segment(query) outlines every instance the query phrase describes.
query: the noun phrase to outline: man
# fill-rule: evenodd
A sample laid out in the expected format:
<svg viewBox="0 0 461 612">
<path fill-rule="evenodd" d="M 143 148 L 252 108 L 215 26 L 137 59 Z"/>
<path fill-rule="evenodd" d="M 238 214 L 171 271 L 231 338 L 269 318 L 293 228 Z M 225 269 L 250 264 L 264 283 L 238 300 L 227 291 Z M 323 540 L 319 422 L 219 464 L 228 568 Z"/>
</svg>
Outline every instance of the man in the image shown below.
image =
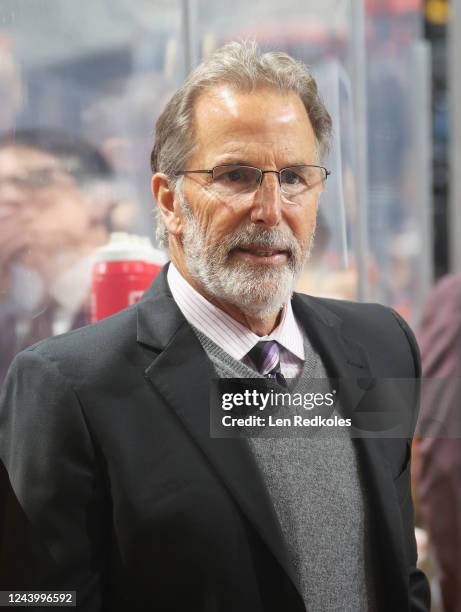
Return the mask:
<svg viewBox="0 0 461 612">
<path fill-rule="evenodd" d="M 77 605 L 83 610 L 241 611 L 429 610 L 426 578 L 417 570 L 410 485 L 409 439 L 353 439 L 346 435 L 287 438 L 214 437 L 210 435 L 210 394 L 214 378 L 273 377 L 271 384 L 309 390 L 312 377 L 345 379 L 344 411 L 352 411 L 363 398 L 364 381 L 371 377 L 413 378 L 419 374 L 418 348 L 408 327 L 387 308 L 290 295 L 311 245 L 318 201 L 328 175 L 321 162 L 327 147 L 332 122 L 305 67 L 283 53 L 259 54 L 256 45 L 231 43 L 195 69 L 167 105 L 158 122 L 152 160 L 152 189 L 159 208 L 161 236 L 167 237 L 171 260 L 139 304 L 91 327 L 36 345 L 16 358 L 6 383 L 0 413 L 0 448 L 11 485 L 4 520 L 4 551 L 15 550 L 13 570 L 5 562 L 3 583 L 10 588 L 77 590 Z M 386 394 L 378 402 L 396 401 Z M 414 415 L 414 402 L 405 408 Z"/>
<path fill-rule="evenodd" d="M 428 532 L 436 562 L 435 566 L 440 583 L 444 612 L 461 612 L 461 552 L 458 543 L 461 537 L 461 448 L 459 410 L 461 374 L 461 275 L 453 274 L 445 277 L 437 283 L 431 291 L 425 305 L 419 329 L 418 338 L 421 349 L 422 369 L 426 387 L 421 400 L 421 423 L 422 435 L 417 444 L 416 481 L 422 523 Z"/>
<path fill-rule="evenodd" d="M 50 129 L 25 129 L 3 134 L 0 138 L 0 325 L 1 334 L 0 384 L 13 357 L 19 350 L 53 334 L 61 333 L 88 323 L 87 303 L 94 251 L 98 246 L 107 242 L 114 202 L 110 196 L 111 167 L 94 146 L 64 132 Z"/>
</svg>

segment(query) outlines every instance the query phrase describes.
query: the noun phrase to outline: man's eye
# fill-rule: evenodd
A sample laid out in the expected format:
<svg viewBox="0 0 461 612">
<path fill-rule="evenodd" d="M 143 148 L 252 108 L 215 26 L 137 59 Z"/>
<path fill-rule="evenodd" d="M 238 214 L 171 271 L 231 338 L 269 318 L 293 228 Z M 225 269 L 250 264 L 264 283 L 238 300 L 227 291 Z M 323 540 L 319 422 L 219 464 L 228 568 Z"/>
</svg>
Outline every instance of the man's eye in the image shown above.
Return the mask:
<svg viewBox="0 0 461 612">
<path fill-rule="evenodd" d="M 230 182 L 236 182 L 241 181 L 244 177 L 243 178 L 243 173 L 239 170 L 235 170 L 225 173 L 224 178 L 224 179 L 229 181 Z"/>
<path fill-rule="evenodd" d="M 249 169 L 236 167 L 234 167 L 229 169 L 216 171 L 215 174 L 214 180 L 224 184 L 228 183 L 239 184 L 245 184 L 253 182 L 256 182 L 257 178 L 255 177 L 255 173 Z"/>
<path fill-rule="evenodd" d="M 302 181 L 301 177 L 294 172 L 290 171 L 291 172 L 285 172 L 283 175 L 283 183 L 287 184 L 292 185 L 300 184 Z"/>
</svg>

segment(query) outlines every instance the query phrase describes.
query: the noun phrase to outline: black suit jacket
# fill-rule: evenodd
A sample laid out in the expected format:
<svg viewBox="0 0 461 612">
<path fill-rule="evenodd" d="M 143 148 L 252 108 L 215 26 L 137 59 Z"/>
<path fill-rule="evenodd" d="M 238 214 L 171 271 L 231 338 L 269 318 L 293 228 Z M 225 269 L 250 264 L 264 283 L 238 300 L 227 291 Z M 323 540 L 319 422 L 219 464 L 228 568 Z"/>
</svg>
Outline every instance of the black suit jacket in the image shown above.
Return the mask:
<svg viewBox="0 0 461 612">
<path fill-rule="evenodd" d="M 97 324 L 37 344 L 16 357 L 2 392 L 0 408 L 0 450 L 4 467 L 0 536 L 0 588 L 77 590 L 78 609 L 88 611 L 110 610 L 231 612 L 296 612 L 305 610 L 275 512 L 257 466 L 244 439 L 213 439 L 209 433 L 209 387 L 213 371 L 210 361 L 174 301 L 166 283 L 166 267 L 138 304 Z M 370 377 L 413 378 L 419 375 L 418 350 L 410 330 L 394 312 L 381 306 L 321 299 L 295 294 L 292 303 L 296 317 L 304 326 L 332 376 L 353 382 L 345 386 L 345 400 L 350 409 L 362 402 Z M 372 522 L 370 543 L 381 611 L 428 611 L 428 587 L 424 575 L 417 570 L 410 482 L 410 448 L 408 438 L 354 439 L 365 484 Z M 413 419 L 416 406 L 405 406 Z"/>
</svg>

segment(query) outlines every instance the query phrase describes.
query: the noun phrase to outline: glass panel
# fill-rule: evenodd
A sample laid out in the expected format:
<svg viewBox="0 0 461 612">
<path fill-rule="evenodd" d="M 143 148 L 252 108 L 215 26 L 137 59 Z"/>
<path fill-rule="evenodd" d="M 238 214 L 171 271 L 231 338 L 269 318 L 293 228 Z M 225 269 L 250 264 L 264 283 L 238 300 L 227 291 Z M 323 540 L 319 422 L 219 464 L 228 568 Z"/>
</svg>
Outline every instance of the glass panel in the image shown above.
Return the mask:
<svg viewBox="0 0 461 612">
<path fill-rule="evenodd" d="M 292 0 L 287 2 L 265 0 L 250 3 L 239 0 L 230 4 L 223 1 L 200 0 L 196 4 L 196 34 L 200 57 L 206 56 L 214 49 L 232 40 L 255 39 L 263 51 L 283 51 L 308 64 L 317 80 L 323 97 L 334 123 L 334 130 L 331 154 L 324 164 L 332 171 L 322 195 L 315 242 L 311 258 L 297 288 L 308 293 L 352 298 L 356 297 L 357 277 L 353 267 L 354 257 L 351 257 L 352 240 L 348 232 L 354 208 L 353 132 L 350 77 L 346 67 L 350 50 L 347 38 L 349 14 L 349 3 L 345 0 L 329 0 L 322 2 Z M 350 199 L 345 202 L 345 193 Z"/>
<path fill-rule="evenodd" d="M 107 242 L 112 232 L 125 231 L 152 235 L 152 204 L 149 159 L 155 120 L 171 93 L 183 80 L 185 55 L 182 40 L 182 2 L 172 0 L 140 0 L 134 3 L 123 0 L 80 0 L 74 3 L 55 0 L 4 0 L 0 8 L 0 129 L 2 133 L 0 147 L 0 383 L 14 354 L 25 346 L 52 334 L 66 331 L 89 321 L 91 272 L 97 247 Z M 58 181 L 49 175 L 40 186 L 34 178 L 48 166 L 57 163 L 64 167 L 64 180 Z"/>
<path fill-rule="evenodd" d="M 429 55 L 421 40 L 422 32 L 422 17 L 414 1 L 411 6 L 388 6 L 377 12 L 372 5 L 367 15 L 367 28 L 369 35 L 367 46 L 368 161 L 369 197 L 368 220 L 370 251 L 373 268 L 372 283 L 372 298 L 393 306 L 407 319 L 416 323 L 431 277 L 431 233 L 429 229 L 431 179 L 429 83 Z"/>
<path fill-rule="evenodd" d="M 332 171 L 321 199 L 316 239 L 312 256 L 298 288 L 309 293 L 357 299 L 359 257 L 366 257 L 370 298 L 394 305 L 408 318 L 415 319 L 430 276 L 430 234 L 428 230 L 429 170 L 427 54 L 421 45 L 420 2 L 369 2 L 367 15 L 368 189 L 368 225 L 370 254 L 357 251 L 356 232 L 359 211 L 356 155 L 359 145 L 353 92 L 357 91 L 352 61 L 351 2 L 347 0 L 242 1 L 180 0 L 84 0 L 70 4 L 55 0 L 4 0 L 1 6 L 0 59 L 0 129 L 2 133 L 0 176 L 0 325 L 1 350 L 0 381 L 14 353 L 36 339 L 72 328 L 88 320 L 90 271 L 96 246 L 107 242 L 111 233 L 122 230 L 152 236 L 152 205 L 149 160 L 155 121 L 168 99 L 184 78 L 187 67 L 227 41 L 254 37 L 264 50 L 283 50 L 310 65 L 333 119 L 334 133 L 331 154 L 324 164 Z M 44 164 L 61 162 L 67 175 L 63 185 L 51 180 L 44 187 L 32 185 L 24 174 L 43 171 Z"/>
</svg>

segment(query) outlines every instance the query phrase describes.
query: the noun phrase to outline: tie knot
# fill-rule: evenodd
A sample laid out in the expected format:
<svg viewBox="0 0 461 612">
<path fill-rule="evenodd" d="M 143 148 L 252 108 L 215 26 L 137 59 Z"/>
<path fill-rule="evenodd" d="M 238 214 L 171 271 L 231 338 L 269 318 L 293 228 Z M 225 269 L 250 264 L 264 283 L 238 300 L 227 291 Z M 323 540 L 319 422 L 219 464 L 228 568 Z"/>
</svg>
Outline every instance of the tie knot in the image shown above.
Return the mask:
<svg viewBox="0 0 461 612">
<path fill-rule="evenodd" d="M 280 352 L 278 343 L 274 340 L 267 341 L 259 341 L 248 353 L 248 355 L 261 375 L 265 376 L 275 370 L 280 372 L 280 367 L 279 363 L 280 359 Z"/>
</svg>

